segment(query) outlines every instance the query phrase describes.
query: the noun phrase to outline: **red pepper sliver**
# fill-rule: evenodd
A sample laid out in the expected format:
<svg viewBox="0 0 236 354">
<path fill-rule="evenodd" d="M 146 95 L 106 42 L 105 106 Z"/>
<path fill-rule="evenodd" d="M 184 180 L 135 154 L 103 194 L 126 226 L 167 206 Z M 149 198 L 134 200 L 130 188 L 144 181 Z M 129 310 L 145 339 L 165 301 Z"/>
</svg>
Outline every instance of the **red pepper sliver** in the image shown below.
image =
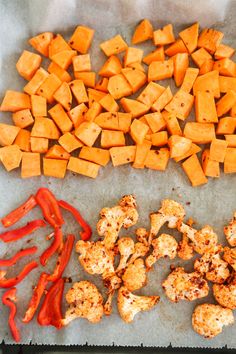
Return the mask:
<svg viewBox="0 0 236 354">
<path fill-rule="evenodd" d="M 53 274 L 52 274 L 48 276 L 48 280 L 54 282 L 61 278 L 66 267 L 70 259 L 75 239 L 75 236 L 71 234 L 67 236 L 66 240 L 59 256 Z"/>
<path fill-rule="evenodd" d="M 48 274 L 46 273 L 42 273 L 39 278 L 37 286 L 34 289 L 31 299 L 29 303 L 28 308 L 23 319 L 22 318 L 22 322 L 26 323 L 30 322 L 33 318 L 36 312 L 39 305 L 41 299 L 44 293 L 46 287 L 48 283 Z"/>
<path fill-rule="evenodd" d="M 49 247 L 44 251 L 40 257 L 40 263 L 44 266 L 45 266 L 49 258 L 62 246 L 63 242 L 63 236 L 62 232 L 60 228 L 56 228 L 54 233 L 54 237 L 53 241 Z"/>
<path fill-rule="evenodd" d="M 64 279 L 60 278 L 58 281 L 53 284 L 46 295 L 44 299 L 44 301 L 40 310 L 37 318 L 38 322 L 41 326 L 47 326 L 51 325 L 59 329 L 63 326 L 61 322 L 62 318 L 62 311 L 61 309 L 62 299 L 64 288 Z"/>
<path fill-rule="evenodd" d="M 19 251 L 12 257 L 8 259 L 0 259 L 0 266 L 4 266 L 8 267 L 13 265 L 17 263 L 18 260 L 28 255 L 32 255 L 32 254 L 36 253 L 38 248 L 36 246 L 28 248 L 24 249 L 23 249 Z"/>
<path fill-rule="evenodd" d="M 83 218 L 78 210 L 64 200 L 59 200 L 61 201 L 58 201 L 59 206 L 68 211 L 72 214 L 80 226 L 82 227 L 83 231 L 80 232 L 81 239 L 85 241 L 89 240 L 91 238 L 92 234 L 92 230 L 90 226 Z"/>
<path fill-rule="evenodd" d="M 55 228 L 58 227 L 62 226 L 64 222 L 58 203 L 55 197 L 51 191 L 49 189 L 45 188 L 40 188 L 37 192 L 36 196 L 35 197 L 38 204 L 41 207 L 44 217 L 49 224 Z"/>
<path fill-rule="evenodd" d="M 26 215 L 29 211 L 33 209 L 37 204 L 35 197 L 32 195 L 21 205 L 17 208 L 1 219 L 1 221 L 4 227 L 8 227 L 13 225 L 14 224 Z"/>
<path fill-rule="evenodd" d="M 18 275 L 12 278 L 8 278 L 2 277 L 0 279 L 0 288 L 9 288 L 15 286 L 19 283 L 34 269 L 39 266 L 38 265 L 37 262 L 33 261 L 26 265 Z"/>
<path fill-rule="evenodd" d="M 15 303 L 16 301 L 16 288 L 11 288 L 11 289 L 7 291 L 3 294 L 2 299 L 3 304 L 9 307 L 10 311 L 8 322 L 12 335 L 15 341 L 18 342 L 20 341 L 20 333 L 16 325 L 15 320 L 15 316 L 17 311 Z"/>
<path fill-rule="evenodd" d="M 41 219 L 37 219 L 39 220 L 34 220 L 29 222 L 24 226 L 20 228 L 4 232 L 5 233 L 0 234 L 0 239 L 5 242 L 12 242 L 20 239 L 30 234 L 35 231 L 39 228 L 41 227 L 45 227 L 46 225 L 45 221 Z"/>
</svg>

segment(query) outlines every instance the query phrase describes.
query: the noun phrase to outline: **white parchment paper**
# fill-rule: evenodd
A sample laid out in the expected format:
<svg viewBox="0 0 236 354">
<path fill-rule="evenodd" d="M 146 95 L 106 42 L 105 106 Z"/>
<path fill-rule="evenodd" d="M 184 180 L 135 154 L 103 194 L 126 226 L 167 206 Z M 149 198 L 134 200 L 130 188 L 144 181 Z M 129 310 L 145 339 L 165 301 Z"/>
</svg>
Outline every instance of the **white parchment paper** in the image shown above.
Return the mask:
<svg viewBox="0 0 236 354">
<path fill-rule="evenodd" d="M 135 25 L 143 18 L 148 17 L 156 29 L 167 23 L 174 23 L 176 32 L 197 20 L 203 26 L 213 26 L 225 32 L 224 42 L 235 46 L 235 22 L 236 2 L 224 0 L 173 1 L 126 0 L 26 0 L 10 1 L 0 0 L 0 98 L 6 89 L 21 90 L 26 82 L 16 73 L 15 64 L 22 50 L 28 48 L 27 39 L 39 32 L 48 30 L 61 33 L 68 39 L 76 25 L 81 24 L 91 26 L 96 30 L 95 37 L 91 50 L 93 69 L 97 69 L 106 59 L 97 46 L 99 42 L 120 32 L 129 43 Z M 225 243 L 222 228 L 231 216 L 236 207 L 236 175 L 224 175 L 218 180 L 209 180 L 208 184 L 195 189 L 191 187 L 179 164 L 170 163 L 168 170 L 164 173 L 148 170 L 135 170 L 126 165 L 115 169 L 110 165 L 103 169 L 95 181 L 84 177 L 68 174 L 64 180 L 41 177 L 28 180 L 21 180 L 19 171 L 14 171 L 10 174 L 0 168 L 0 216 L 4 215 L 23 201 L 40 186 L 47 186 L 61 199 L 65 199 L 77 207 L 95 229 L 99 211 L 103 206 L 112 206 L 123 194 L 132 193 L 136 195 L 140 214 L 139 226 L 149 226 L 149 213 L 158 209 L 162 198 L 172 198 L 186 204 L 187 216 L 191 216 L 199 222 L 198 227 L 208 223 L 213 225 L 221 241 Z M 105 318 L 97 325 L 93 325 L 82 319 L 76 320 L 60 331 L 50 328 L 38 326 L 36 320 L 25 326 L 21 321 L 32 293 L 32 285 L 36 283 L 41 270 L 34 270 L 27 279 L 18 286 L 18 317 L 17 322 L 22 335 L 22 344 L 57 344 L 122 345 L 167 346 L 171 343 L 175 347 L 221 347 L 226 345 L 230 348 L 236 348 L 235 326 L 227 327 L 222 334 L 212 340 L 206 340 L 196 334 L 191 327 L 191 315 L 196 304 L 214 300 L 211 295 L 197 302 L 173 304 L 166 299 L 161 287 L 161 282 L 169 272 L 169 261 L 160 261 L 156 264 L 154 272 L 150 272 L 148 285 L 139 291 L 138 294 L 161 295 L 161 302 L 151 311 L 137 315 L 134 322 L 128 325 L 123 322 L 118 315 L 115 303 L 113 313 L 109 318 Z M 45 236 L 49 230 L 44 229 L 11 245 L 1 243 L 0 257 L 9 257 L 22 247 L 37 245 L 39 255 L 46 246 Z M 66 271 L 66 276 L 72 276 L 73 282 L 89 278 L 102 290 L 101 282 L 98 278 L 89 276 L 83 272 L 77 261 L 77 255 L 73 253 L 71 261 Z M 1 323 L 0 330 L 0 340 L 4 339 L 5 343 L 13 343 L 7 324 L 8 309 L 1 305 L 0 312 Z M 75 222 L 66 214 L 65 233 L 78 231 Z M 35 209 L 19 226 L 30 220 L 40 216 L 40 211 Z M 184 265 L 187 269 L 192 270 L 192 263 L 176 260 L 173 264 Z M 11 114 L 0 114 L 0 121 L 11 122 Z M 121 235 L 132 235 L 134 230 L 122 231 Z M 53 270 L 55 259 L 50 262 L 47 271 Z M 150 44 L 145 44 L 144 47 L 147 52 L 152 48 Z M 26 260 L 21 260 L 17 269 L 22 268 Z M 67 283 L 66 290 L 71 286 Z M 15 269 L 8 274 L 14 274 Z"/>
</svg>

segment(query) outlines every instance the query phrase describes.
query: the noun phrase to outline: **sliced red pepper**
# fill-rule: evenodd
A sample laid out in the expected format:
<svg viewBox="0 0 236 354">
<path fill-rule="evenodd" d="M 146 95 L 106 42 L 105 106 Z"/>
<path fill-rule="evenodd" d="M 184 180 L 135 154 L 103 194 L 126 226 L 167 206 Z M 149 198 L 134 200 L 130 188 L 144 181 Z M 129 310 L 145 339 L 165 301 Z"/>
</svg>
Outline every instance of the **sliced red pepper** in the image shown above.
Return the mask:
<svg viewBox="0 0 236 354">
<path fill-rule="evenodd" d="M 62 232 L 60 228 L 55 228 L 54 237 L 53 241 L 49 247 L 44 251 L 40 257 L 40 263 L 44 266 L 45 266 L 48 260 L 63 244 L 63 236 Z"/>
<path fill-rule="evenodd" d="M 18 342 L 20 341 L 20 333 L 16 325 L 15 320 L 16 313 L 17 311 L 15 303 L 17 301 L 16 296 L 16 288 L 11 288 L 3 294 L 2 299 L 3 304 L 9 307 L 10 311 L 8 322 L 12 335 L 15 341 Z"/>
<path fill-rule="evenodd" d="M 37 262 L 33 261 L 26 265 L 18 275 L 12 278 L 5 278 L 5 276 L 6 272 L 4 271 L 1 272 L 0 283 L 0 288 L 9 288 L 15 286 L 19 283 L 34 269 L 38 266 Z"/>
<path fill-rule="evenodd" d="M 8 227 L 13 225 L 14 224 L 26 215 L 29 211 L 33 209 L 37 204 L 35 197 L 32 194 L 24 203 L 14 210 L 4 217 L 1 221 L 4 227 Z"/>
<path fill-rule="evenodd" d="M 52 274 L 48 276 L 48 280 L 54 282 L 61 278 L 66 267 L 70 259 L 75 239 L 75 236 L 71 234 L 69 235 L 68 235 L 61 252 L 58 258 L 53 274 Z"/>
<path fill-rule="evenodd" d="M 19 251 L 12 257 L 8 259 L 0 259 L 0 266 L 7 266 L 5 267 L 11 266 L 15 264 L 16 264 L 19 259 L 24 257 L 28 255 L 32 255 L 32 254 L 36 253 L 38 248 L 36 246 L 28 248 L 24 249 L 23 249 Z"/>
<path fill-rule="evenodd" d="M 58 203 L 55 197 L 51 191 L 49 189 L 45 188 L 40 188 L 37 193 L 35 197 L 38 204 L 41 207 L 44 217 L 50 225 L 52 225 L 54 228 L 62 226 L 64 222 Z"/>
<path fill-rule="evenodd" d="M 20 228 L 4 232 L 5 233 L 0 234 L 0 239 L 5 242 L 12 242 L 22 238 L 31 233 L 35 231 L 39 228 L 41 227 L 45 227 L 46 225 L 45 221 L 41 219 L 37 219 L 39 220 L 34 220 L 29 222 L 24 226 Z"/>
<path fill-rule="evenodd" d="M 90 226 L 83 218 L 78 210 L 64 200 L 59 200 L 61 201 L 58 201 L 59 206 L 68 211 L 72 214 L 80 226 L 82 227 L 83 231 L 80 232 L 81 239 L 85 241 L 89 240 L 91 238 L 92 234 L 92 230 Z"/>
<path fill-rule="evenodd" d="M 62 312 L 61 307 L 62 299 L 64 288 L 64 279 L 60 277 L 51 287 L 46 295 L 44 299 L 44 301 L 40 310 L 37 318 L 38 322 L 41 326 L 47 326 L 51 325 L 59 329 L 63 326 L 61 322 L 62 318 Z"/>
<path fill-rule="evenodd" d="M 39 278 L 37 286 L 34 289 L 31 299 L 29 303 L 28 308 L 23 319 L 21 320 L 25 323 L 26 323 L 30 322 L 33 318 L 36 312 L 47 285 L 48 283 L 48 274 L 46 273 L 42 273 Z"/>
</svg>

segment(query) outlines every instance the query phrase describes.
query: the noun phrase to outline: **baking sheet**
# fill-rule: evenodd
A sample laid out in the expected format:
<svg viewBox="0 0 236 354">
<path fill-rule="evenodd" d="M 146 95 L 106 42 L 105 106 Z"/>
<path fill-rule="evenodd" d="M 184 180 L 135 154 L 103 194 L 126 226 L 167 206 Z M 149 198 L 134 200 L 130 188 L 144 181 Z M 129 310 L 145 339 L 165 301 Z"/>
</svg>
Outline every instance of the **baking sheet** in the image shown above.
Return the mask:
<svg viewBox="0 0 236 354">
<path fill-rule="evenodd" d="M 98 47 L 99 42 L 120 32 L 128 42 L 134 27 L 140 19 L 146 17 L 152 20 L 155 29 L 172 21 L 176 31 L 195 21 L 200 21 L 201 26 L 214 26 L 224 31 L 225 35 L 224 42 L 235 46 L 235 25 L 233 16 L 236 11 L 236 1 L 218 1 L 192 1 L 112 0 L 66 0 L 34 0 L 8 1 L 0 0 L 0 21 L 1 25 L 0 38 L 0 98 L 6 89 L 22 89 L 25 81 L 17 75 L 15 64 L 22 50 L 28 48 L 26 39 L 39 32 L 47 30 L 62 33 L 67 39 L 77 24 L 84 24 L 97 29 L 91 51 L 93 68 L 97 69 L 105 59 Z M 23 201 L 40 186 L 48 187 L 60 198 L 65 199 L 79 208 L 95 229 L 99 211 L 103 206 L 113 206 L 122 195 L 132 193 L 136 195 L 139 208 L 140 218 L 138 226 L 149 226 L 148 214 L 158 209 L 161 199 L 169 197 L 186 204 L 187 217 L 191 216 L 199 222 L 198 227 L 208 223 L 214 227 L 220 238 L 225 243 L 222 231 L 223 226 L 231 216 L 235 209 L 236 175 L 224 175 L 218 180 L 209 180 L 207 185 L 194 189 L 189 184 L 180 166 L 170 162 L 168 170 L 164 173 L 148 170 L 137 170 L 124 166 L 115 169 L 110 165 L 102 170 L 95 181 L 84 177 L 68 174 L 64 180 L 41 177 L 28 180 L 20 180 L 18 170 L 9 174 L 0 167 L 0 217 Z M 236 348 L 235 326 L 225 328 L 222 334 L 212 340 L 206 340 L 196 334 L 191 327 L 191 315 L 194 307 L 199 303 L 213 300 L 211 296 L 192 303 L 182 302 L 175 304 L 170 303 L 164 295 L 160 284 L 169 272 L 170 262 L 160 260 L 155 266 L 155 271 L 149 273 L 149 281 L 147 286 L 139 291 L 138 294 L 161 295 L 161 302 L 151 311 L 137 315 L 134 322 L 128 325 L 123 322 L 118 315 L 114 302 L 114 313 L 97 325 L 89 324 L 86 320 L 80 319 L 73 322 L 67 327 L 58 332 L 55 328 L 39 327 L 35 320 L 28 325 L 23 325 L 20 320 L 23 316 L 32 292 L 32 285 L 36 283 L 40 270 L 33 271 L 27 279 L 18 286 L 19 312 L 17 323 L 21 331 L 23 344 L 57 344 L 122 345 L 167 346 L 171 343 L 172 347 L 222 347 L 226 345 L 230 348 Z M 40 254 L 46 246 L 45 236 L 48 231 L 44 229 L 10 246 L 2 243 L 0 249 L 0 257 L 9 257 L 22 247 L 28 245 L 38 245 Z M 98 277 L 91 277 L 83 272 L 77 261 L 77 255 L 73 253 L 71 261 L 65 275 L 72 276 L 73 282 L 89 278 L 102 290 L 101 282 Z M 8 344 L 13 342 L 7 326 L 8 309 L 1 305 L 0 314 L 1 318 L 0 337 Z M 65 228 L 65 233 L 77 231 L 74 221 L 67 216 L 69 222 Z M 192 270 L 192 263 L 176 260 L 172 264 L 185 265 L 188 270 Z M 0 121 L 11 122 L 10 114 L 1 114 Z M 34 210 L 27 220 L 40 216 L 39 210 Z M 133 234 L 133 230 L 122 231 L 121 236 Z M 49 263 L 48 271 L 53 270 L 55 259 Z M 152 49 L 148 43 L 144 45 L 146 51 Z M 24 266 L 24 259 L 19 262 L 19 268 Z M 66 290 L 71 286 L 67 283 Z"/>
</svg>

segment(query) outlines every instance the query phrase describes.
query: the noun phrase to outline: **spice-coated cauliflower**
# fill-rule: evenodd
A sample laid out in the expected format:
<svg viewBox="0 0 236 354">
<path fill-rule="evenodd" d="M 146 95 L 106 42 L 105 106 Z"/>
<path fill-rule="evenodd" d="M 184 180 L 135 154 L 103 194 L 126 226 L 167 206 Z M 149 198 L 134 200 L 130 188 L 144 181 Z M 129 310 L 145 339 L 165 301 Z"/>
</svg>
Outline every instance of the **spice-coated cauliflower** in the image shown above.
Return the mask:
<svg viewBox="0 0 236 354">
<path fill-rule="evenodd" d="M 224 250 L 223 258 L 234 270 L 235 272 L 236 270 L 236 247 L 234 248 L 225 247 Z"/>
<path fill-rule="evenodd" d="M 117 243 L 118 249 L 120 256 L 120 261 L 118 267 L 116 268 L 116 272 L 118 272 L 125 268 L 127 266 L 127 262 L 129 258 L 135 251 L 135 244 L 132 238 L 128 237 L 123 237 L 119 239 Z"/>
<path fill-rule="evenodd" d="M 214 284 L 213 287 L 213 294 L 216 300 L 221 306 L 232 309 L 236 309 L 236 274 L 234 274 L 232 279 L 231 280 L 228 284 Z"/>
<path fill-rule="evenodd" d="M 193 246 L 191 242 L 189 242 L 189 239 L 186 234 L 183 234 L 182 239 L 179 243 L 178 246 L 177 251 L 178 257 L 184 260 L 189 260 L 193 257 L 194 251 L 194 250 Z"/>
<path fill-rule="evenodd" d="M 122 278 L 124 286 L 130 291 L 134 291 L 139 289 L 146 285 L 147 281 L 147 271 L 145 266 L 144 261 L 142 258 L 138 258 L 131 264 L 126 268 Z"/>
<path fill-rule="evenodd" d="M 229 225 L 225 226 L 224 228 L 224 232 L 227 240 L 230 245 L 230 246 L 235 247 L 236 245 L 236 212 L 235 212 L 233 217 L 230 221 Z"/>
</svg>

